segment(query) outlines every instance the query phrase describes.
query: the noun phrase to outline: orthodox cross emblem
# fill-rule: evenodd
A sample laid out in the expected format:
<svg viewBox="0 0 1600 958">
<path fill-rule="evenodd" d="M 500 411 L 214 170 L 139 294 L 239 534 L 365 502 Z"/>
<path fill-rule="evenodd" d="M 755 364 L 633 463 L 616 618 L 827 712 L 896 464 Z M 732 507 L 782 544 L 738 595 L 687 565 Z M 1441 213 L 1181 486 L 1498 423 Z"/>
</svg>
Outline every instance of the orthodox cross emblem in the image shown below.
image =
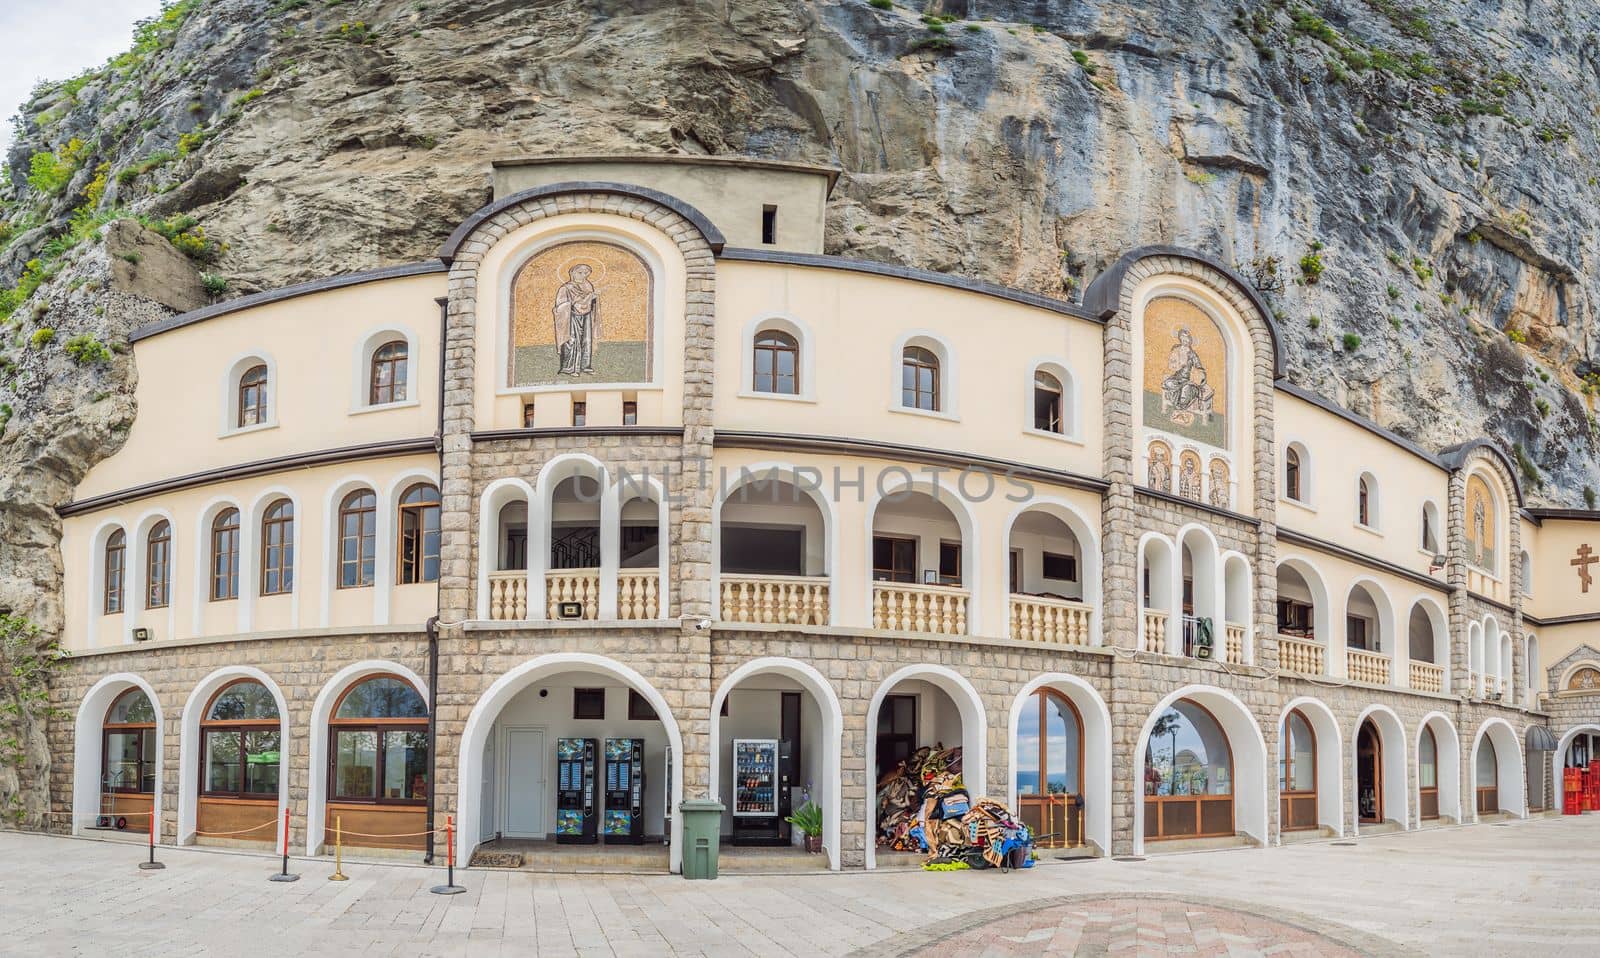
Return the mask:
<svg viewBox="0 0 1600 958">
<path fill-rule="evenodd" d="M 1589 544 L 1584 543 L 1577 549 L 1576 556 L 1569 564 L 1577 568 L 1582 593 L 1587 594 L 1593 579 L 1589 566 L 1600 560 L 1600 556 L 1595 555 Z"/>
</svg>

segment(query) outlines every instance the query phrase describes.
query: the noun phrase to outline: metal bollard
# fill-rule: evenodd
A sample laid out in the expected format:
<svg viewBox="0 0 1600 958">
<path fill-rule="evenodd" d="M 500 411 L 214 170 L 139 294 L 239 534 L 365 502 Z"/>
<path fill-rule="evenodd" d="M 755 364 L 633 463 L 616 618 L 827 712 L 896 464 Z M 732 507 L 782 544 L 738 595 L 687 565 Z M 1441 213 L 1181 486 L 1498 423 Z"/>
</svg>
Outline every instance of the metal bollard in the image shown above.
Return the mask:
<svg viewBox="0 0 1600 958">
<path fill-rule="evenodd" d="M 453 876 L 455 844 L 454 837 L 453 816 L 447 816 L 447 881 L 445 885 L 434 886 L 430 891 L 435 894 L 446 895 L 454 895 L 464 893 L 466 889 L 454 883 Z"/>
<path fill-rule="evenodd" d="M 155 860 L 155 839 L 157 823 L 155 808 L 152 800 L 152 810 L 148 817 L 149 855 L 148 860 L 139 864 L 139 870 L 160 870 L 165 868 L 164 864 Z"/>
<path fill-rule="evenodd" d="M 288 849 L 290 830 L 290 814 L 288 809 L 284 809 L 283 826 L 282 849 L 282 869 L 280 873 L 276 873 L 269 876 L 269 881 L 280 882 L 291 882 L 296 881 L 301 877 L 297 874 L 291 874 L 287 871 L 288 859 Z"/>
<path fill-rule="evenodd" d="M 336 861 L 335 872 L 329 876 L 329 881 L 345 881 L 349 879 L 342 872 L 342 816 L 336 816 Z"/>
</svg>

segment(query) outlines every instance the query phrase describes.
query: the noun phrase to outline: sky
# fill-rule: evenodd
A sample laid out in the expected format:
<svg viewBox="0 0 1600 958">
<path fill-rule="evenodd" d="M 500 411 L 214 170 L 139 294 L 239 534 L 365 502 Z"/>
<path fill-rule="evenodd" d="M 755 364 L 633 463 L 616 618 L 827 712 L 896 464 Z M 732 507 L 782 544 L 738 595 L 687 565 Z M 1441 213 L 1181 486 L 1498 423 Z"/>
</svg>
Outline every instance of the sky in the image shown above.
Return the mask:
<svg viewBox="0 0 1600 958">
<path fill-rule="evenodd" d="M 63 80 L 101 63 L 130 46 L 134 21 L 159 13 L 161 0 L 50 0 L 41 4 L 0 0 L 0 37 L 5 37 L 5 57 L 0 62 L 0 121 L 0 154 L 10 148 L 11 126 L 9 120 L 40 79 Z"/>
</svg>

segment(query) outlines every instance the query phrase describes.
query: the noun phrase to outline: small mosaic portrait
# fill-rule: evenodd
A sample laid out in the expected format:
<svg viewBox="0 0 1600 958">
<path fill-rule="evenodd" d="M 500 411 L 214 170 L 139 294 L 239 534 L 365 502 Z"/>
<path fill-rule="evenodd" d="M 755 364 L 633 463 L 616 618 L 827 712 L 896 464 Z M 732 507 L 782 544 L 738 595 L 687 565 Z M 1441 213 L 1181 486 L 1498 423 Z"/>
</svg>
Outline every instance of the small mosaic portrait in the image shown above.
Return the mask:
<svg viewBox="0 0 1600 958">
<path fill-rule="evenodd" d="M 1203 492 L 1203 482 L 1200 456 L 1192 450 L 1185 450 L 1179 457 L 1179 495 L 1200 502 Z"/>
<path fill-rule="evenodd" d="M 1143 406 L 1146 425 L 1218 448 L 1228 448 L 1227 347 L 1222 332 L 1210 316 L 1193 303 L 1173 297 L 1160 297 L 1151 301 L 1144 310 Z"/>
<path fill-rule="evenodd" d="M 1466 533 L 1468 557 L 1478 567 L 1492 572 L 1497 568 L 1495 499 L 1486 481 L 1481 476 L 1475 475 L 1468 480 L 1466 492 Z"/>
<path fill-rule="evenodd" d="M 1170 492 L 1172 488 L 1172 451 L 1167 444 L 1158 440 L 1151 443 L 1148 450 L 1148 468 L 1147 485 L 1151 490 Z"/>
<path fill-rule="evenodd" d="M 1215 457 L 1210 460 L 1209 469 L 1209 501 L 1211 505 L 1221 508 L 1229 507 L 1231 498 L 1230 473 L 1227 462 L 1219 457 Z"/>
<path fill-rule="evenodd" d="M 596 383 L 645 383 L 652 379 L 653 308 L 652 277 L 648 267 L 635 253 L 615 245 L 592 240 L 559 244 L 533 255 L 518 271 L 511 286 L 510 386 L 574 385 Z"/>
</svg>

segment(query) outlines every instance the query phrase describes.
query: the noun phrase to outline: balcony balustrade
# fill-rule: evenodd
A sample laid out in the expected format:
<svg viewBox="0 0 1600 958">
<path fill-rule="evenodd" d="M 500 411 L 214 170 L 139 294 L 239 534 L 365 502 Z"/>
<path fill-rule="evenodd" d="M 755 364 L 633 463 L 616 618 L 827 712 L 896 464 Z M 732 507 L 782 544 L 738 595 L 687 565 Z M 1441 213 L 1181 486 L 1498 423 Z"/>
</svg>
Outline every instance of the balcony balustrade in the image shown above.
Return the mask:
<svg viewBox="0 0 1600 958">
<path fill-rule="evenodd" d="M 1088 645 L 1090 641 L 1090 623 L 1093 609 L 1081 602 L 1047 597 L 1012 594 L 1010 598 L 1010 635 L 1014 640 L 1069 645 Z"/>
<path fill-rule="evenodd" d="M 1225 634 L 1225 661 L 1231 665 L 1242 665 L 1246 663 L 1245 646 L 1246 642 L 1247 626 L 1239 624 L 1227 623 L 1224 628 Z"/>
<path fill-rule="evenodd" d="M 1442 667 L 1431 663 L 1412 661 L 1409 668 L 1410 676 L 1410 686 L 1414 689 L 1421 691 L 1438 693 L 1443 690 L 1444 671 Z"/>
<path fill-rule="evenodd" d="M 527 599 L 527 570 L 507 570 L 489 573 L 489 619 L 500 621 L 518 621 L 528 618 Z"/>
<path fill-rule="evenodd" d="M 1279 648 L 1279 670 L 1308 675 L 1324 675 L 1324 646 L 1319 643 L 1302 638 L 1280 634 L 1278 638 Z"/>
<path fill-rule="evenodd" d="M 618 572 L 618 618 L 622 620 L 645 620 L 660 618 L 659 572 L 654 569 L 644 570 L 626 570 Z"/>
<path fill-rule="evenodd" d="M 720 580 L 719 614 L 721 619 L 728 622 L 791 625 L 823 626 L 829 624 L 829 581 L 826 577 L 733 574 L 724 574 Z"/>
<path fill-rule="evenodd" d="M 1141 647 L 1143 651 L 1162 653 L 1166 652 L 1166 638 L 1168 613 L 1157 610 L 1147 609 L 1143 613 L 1143 626 Z"/>
<path fill-rule="evenodd" d="M 957 587 L 880 582 L 874 582 L 872 598 L 873 627 L 881 630 L 957 635 L 965 634 L 967 630 L 968 591 Z"/>
<path fill-rule="evenodd" d="M 560 614 L 561 603 L 578 603 L 581 607 L 581 615 L 577 617 L 584 620 L 598 620 L 599 613 L 600 574 L 598 568 L 552 570 L 546 573 L 546 617 L 553 620 L 563 618 Z"/>
<path fill-rule="evenodd" d="M 1390 661 L 1388 657 L 1381 654 L 1353 648 L 1347 650 L 1347 676 L 1354 681 L 1377 685 L 1390 685 Z"/>
</svg>

